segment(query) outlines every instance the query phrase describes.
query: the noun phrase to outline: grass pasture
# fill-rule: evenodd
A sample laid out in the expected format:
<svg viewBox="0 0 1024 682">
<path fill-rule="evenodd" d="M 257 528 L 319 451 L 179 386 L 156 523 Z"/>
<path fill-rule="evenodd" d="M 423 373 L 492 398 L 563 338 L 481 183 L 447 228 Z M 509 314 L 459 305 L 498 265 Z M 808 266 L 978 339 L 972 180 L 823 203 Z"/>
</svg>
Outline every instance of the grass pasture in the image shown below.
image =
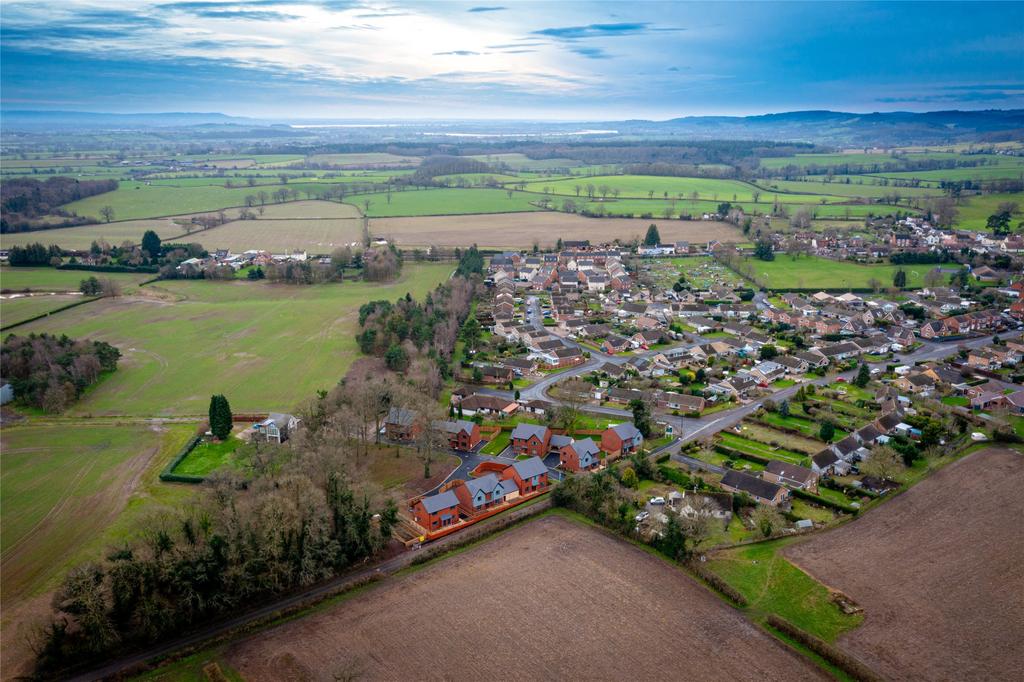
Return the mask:
<svg viewBox="0 0 1024 682">
<path fill-rule="evenodd" d="M 336 218 L 264 219 L 235 221 L 195 234 L 193 238 L 209 250 L 227 249 L 236 254 L 251 249 L 269 250 L 275 254 L 293 250 L 302 250 L 319 254 L 328 254 L 336 248 L 355 242 L 362 243 L 362 220 L 352 218 Z"/>
<path fill-rule="evenodd" d="M 921 265 L 861 264 L 850 261 L 838 261 L 815 256 L 802 256 L 795 258 L 785 254 L 777 254 L 774 261 L 765 261 L 749 258 L 743 261 L 742 270 L 770 289 L 810 288 L 822 288 L 840 289 L 853 288 L 866 288 L 870 286 L 870 280 L 877 279 L 883 288 L 891 287 L 895 273 L 902 268 L 907 274 L 907 286 L 911 288 L 921 288 L 925 274 L 935 266 Z"/>
<path fill-rule="evenodd" d="M 99 279 L 110 279 L 119 283 L 126 294 L 139 283 L 155 277 L 152 273 L 105 273 L 80 270 L 66 270 L 42 267 L 13 267 L 5 266 L 0 269 L 0 289 L 14 291 L 44 291 L 59 292 L 78 291 L 82 280 L 94 275 Z"/>
<path fill-rule="evenodd" d="M 211 393 L 225 393 L 236 412 L 290 411 L 320 388 L 331 388 L 359 353 L 354 340 L 358 305 L 372 299 L 394 300 L 408 292 L 419 298 L 447 277 L 453 267 L 449 264 L 407 265 L 400 280 L 386 285 L 358 282 L 309 286 L 274 285 L 264 282 L 169 281 L 147 286 L 143 295 L 101 300 L 21 327 L 20 333 L 46 332 L 105 340 L 118 346 L 123 354 L 119 369 L 90 391 L 71 411 L 76 414 L 205 415 Z"/>
<path fill-rule="evenodd" d="M 12 298 L 5 296 L 0 301 L 0 326 L 5 327 L 24 321 L 36 316 L 48 313 L 70 304 L 84 300 L 81 295 L 49 294 L 51 295 L 21 296 Z"/>
</svg>

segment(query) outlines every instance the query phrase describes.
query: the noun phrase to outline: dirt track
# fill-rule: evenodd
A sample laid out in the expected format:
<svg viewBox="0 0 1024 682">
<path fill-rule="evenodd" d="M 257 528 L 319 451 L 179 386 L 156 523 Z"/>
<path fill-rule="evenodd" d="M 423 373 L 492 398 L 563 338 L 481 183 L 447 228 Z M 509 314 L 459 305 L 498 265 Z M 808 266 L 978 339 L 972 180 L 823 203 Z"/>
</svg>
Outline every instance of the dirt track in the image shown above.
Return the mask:
<svg viewBox="0 0 1024 682">
<path fill-rule="evenodd" d="M 225 657 L 247 680 L 424 679 L 549 679 L 614 680 L 643 679 L 738 680 L 825 679 L 819 671 L 767 635 L 676 568 L 602 532 L 559 517 L 546 517 L 508 532 L 472 550 L 380 586 L 324 612 L 286 624 L 232 646 Z"/>
<path fill-rule="evenodd" d="M 848 594 L 865 608 L 865 624 L 841 637 L 839 643 L 887 679 L 912 680 L 1012 679 L 1024 670 L 1024 520 L 1024 455 L 1002 448 L 988 448 L 943 469 L 904 494 L 853 523 L 785 549 L 786 556 L 821 581 Z"/>
<path fill-rule="evenodd" d="M 651 222 L 657 224 L 662 241 L 668 243 L 683 240 L 698 244 L 713 240 L 743 242 L 742 233 L 734 226 L 722 222 L 651 219 L 600 219 L 555 212 L 525 212 L 500 214 L 378 218 L 371 219 L 370 228 L 373 235 L 391 239 L 404 247 L 437 245 L 464 247 L 472 243 L 491 248 L 530 248 L 535 240 L 540 246 L 553 248 L 558 238 L 569 240 L 588 239 L 595 243 L 608 242 L 618 238 L 625 241 L 635 237 L 642 238 Z"/>
</svg>

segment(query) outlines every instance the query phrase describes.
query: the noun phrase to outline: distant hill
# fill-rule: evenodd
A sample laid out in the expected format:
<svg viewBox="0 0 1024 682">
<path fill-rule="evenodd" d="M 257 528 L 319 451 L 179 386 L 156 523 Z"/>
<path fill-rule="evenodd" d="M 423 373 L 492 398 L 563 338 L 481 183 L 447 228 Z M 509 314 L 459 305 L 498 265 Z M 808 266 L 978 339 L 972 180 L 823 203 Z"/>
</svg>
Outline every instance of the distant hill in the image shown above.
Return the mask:
<svg viewBox="0 0 1024 682">
<path fill-rule="evenodd" d="M 799 141 L 836 145 L 889 146 L 913 144 L 940 144 L 957 142 L 1017 140 L 1024 139 L 1024 110 L 1008 110 L 869 113 L 865 114 L 827 111 L 803 111 L 742 117 L 710 116 L 677 118 L 665 121 L 632 121 L 608 124 L 627 134 L 657 136 L 663 135 L 688 136 L 705 139 L 758 139 L 780 141 Z"/>
<path fill-rule="evenodd" d="M 140 113 L 124 114 L 66 111 L 3 111 L 0 120 L 5 130 L 188 128 L 190 133 L 207 139 L 309 137 L 328 135 L 369 144 L 386 137 L 390 140 L 421 141 L 428 136 L 447 135 L 510 141 L 517 138 L 601 141 L 638 140 L 746 140 L 785 142 L 803 142 L 831 146 L 864 147 L 1024 140 L 1024 109 L 1011 110 L 857 113 L 822 110 L 788 112 L 741 117 L 725 116 L 696 116 L 657 121 L 648 120 L 555 122 L 533 121 L 429 121 L 403 120 L 395 127 L 384 125 L 392 121 L 319 120 L 313 121 L 247 118 L 215 113 Z M 323 127 L 290 126 L 299 123 L 314 123 Z"/>
</svg>

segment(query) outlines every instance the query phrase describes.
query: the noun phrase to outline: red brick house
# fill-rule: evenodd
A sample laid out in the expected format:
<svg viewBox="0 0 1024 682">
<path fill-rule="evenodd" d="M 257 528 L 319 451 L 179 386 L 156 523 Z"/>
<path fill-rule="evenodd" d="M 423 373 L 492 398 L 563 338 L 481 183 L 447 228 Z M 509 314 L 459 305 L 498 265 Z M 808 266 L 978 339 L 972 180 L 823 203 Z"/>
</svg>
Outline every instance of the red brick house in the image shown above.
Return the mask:
<svg viewBox="0 0 1024 682">
<path fill-rule="evenodd" d="M 548 470 L 539 456 L 535 456 L 525 460 L 519 461 L 507 467 L 502 473 L 502 479 L 514 482 L 518 488 L 519 494 L 524 495 L 542 490 L 548 486 Z"/>
<path fill-rule="evenodd" d="M 546 426 L 520 423 L 513 430 L 511 434 L 511 442 L 513 451 L 517 456 L 523 454 L 542 457 L 548 454 L 552 434 L 550 429 Z"/>
<path fill-rule="evenodd" d="M 459 521 L 459 499 L 453 491 L 449 490 L 444 492 L 421 498 L 415 502 L 412 508 L 413 518 L 418 525 L 429 531 L 435 531 L 453 525 Z"/>
<path fill-rule="evenodd" d="M 459 508 L 466 516 L 473 516 L 504 502 L 507 495 L 519 492 L 513 480 L 500 479 L 494 472 L 477 478 L 472 478 L 456 486 L 453 490 L 459 501 Z"/>
<path fill-rule="evenodd" d="M 611 455 L 626 455 L 631 454 L 639 449 L 643 442 L 643 436 L 633 424 L 626 422 L 608 428 L 602 433 L 600 449 Z"/>
<path fill-rule="evenodd" d="M 599 455 L 601 451 L 597 444 L 589 437 L 569 444 L 559 449 L 559 455 L 560 465 L 563 470 L 575 473 L 597 469 L 601 463 Z"/>
<path fill-rule="evenodd" d="M 480 443 L 481 438 L 479 425 L 474 422 L 466 420 L 455 420 L 453 421 L 443 421 L 435 423 L 435 427 L 445 432 L 448 436 L 449 446 L 453 449 L 463 451 L 471 451 Z"/>
<path fill-rule="evenodd" d="M 417 411 L 392 406 L 385 420 L 385 434 L 388 439 L 394 441 L 412 441 L 418 437 L 422 429 L 418 419 Z"/>
</svg>

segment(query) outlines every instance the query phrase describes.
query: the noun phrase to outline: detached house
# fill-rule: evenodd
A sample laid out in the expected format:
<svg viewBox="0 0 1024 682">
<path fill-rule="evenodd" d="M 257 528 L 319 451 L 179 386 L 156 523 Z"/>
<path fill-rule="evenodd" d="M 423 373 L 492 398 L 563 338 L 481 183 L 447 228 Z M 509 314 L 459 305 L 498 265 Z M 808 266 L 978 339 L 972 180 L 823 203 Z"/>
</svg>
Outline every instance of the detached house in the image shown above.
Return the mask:
<svg viewBox="0 0 1024 682">
<path fill-rule="evenodd" d="M 818 474 L 811 469 L 777 460 L 771 460 L 766 467 L 764 473 L 764 480 L 793 488 L 816 491 L 818 482 Z"/>
<path fill-rule="evenodd" d="M 551 430 L 546 426 L 521 423 L 516 425 L 511 434 L 511 441 L 513 452 L 517 455 L 531 455 L 537 457 L 544 457 L 548 452 L 552 435 Z"/>
<path fill-rule="evenodd" d="M 761 479 L 735 470 L 729 470 L 722 478 L 721 487 L 729 492 L 746 493 L 758 502 L 774 507 L 786 500 L 790 494 L 786 488 L 770 481 Z"/>
<path fill-rule="evenodd" d="M 453 421 L 447 421 L 435 422 L 434 426 L 447 434 L 450 449 L 463 451 L 470 451 L 474 450 L 481 440 L 479 425 L 474 422 L 466 420 L 455 420 Z"/>
<path fill-rule="evenodd" d="M 493 472 L 484 476 L 467 480 L 453 489 L 458 500 L 460 510 L 469 517 L 504 502 L 507 495 L 519 491 L 513 481 L 499 478 Z"/>
<path fill-rule="evenodd" d="M 417 421 L 417 413 L 412 410 L 392 406 L 385 420 L 385 434 L 388 440 L 397 441 L 408 441 L 415 440 L 421 430 Z"/>
<path fill-rule="evenodd" d="M 275 442 L 280 443 L 288 439 L 290 434 L 294 433 L 301 421 L 293 415 L 281 413 L 270 413 L 267 419 L 257 423 L 254 426 L 255 432 L 269 442 Z"/>
<path fill-rule="evenodd" d="M 559 449 L 560 466 L 565 470 L 575 473 L 592 470 L 598 468 L 601 462 L 599 457 L 601 450 L 591 438 L 575 441 Z"/>
<path fill-rule="evenodd" d="M 418 525 L 429 531 L 433 531 L 453 525 L 459 521 L 459 500 L 455 492 L 450 490 L 437 494 L 421 498 L 415 502 L 411 510 L 413 518 Z"/>
<path fill-rule="evenodd" d="M 526 460 L 518 461 L 505 469 L 502 473 L 502 479 L 513 482 L 517 486 L 519 494 L 523 495 L 539 491 L 548 486 L 548 470 L 539 456 L 533 456 Z"/>
<path fill-rule="evenodd" d="M 602 433 L 601 442 L 601 449 L 610 455 L 616 456 L 632 454 L 642 446 L 643 436 L 634 424 L 628 422 L 615 425 L 608 428 Z"/>
</svg>

